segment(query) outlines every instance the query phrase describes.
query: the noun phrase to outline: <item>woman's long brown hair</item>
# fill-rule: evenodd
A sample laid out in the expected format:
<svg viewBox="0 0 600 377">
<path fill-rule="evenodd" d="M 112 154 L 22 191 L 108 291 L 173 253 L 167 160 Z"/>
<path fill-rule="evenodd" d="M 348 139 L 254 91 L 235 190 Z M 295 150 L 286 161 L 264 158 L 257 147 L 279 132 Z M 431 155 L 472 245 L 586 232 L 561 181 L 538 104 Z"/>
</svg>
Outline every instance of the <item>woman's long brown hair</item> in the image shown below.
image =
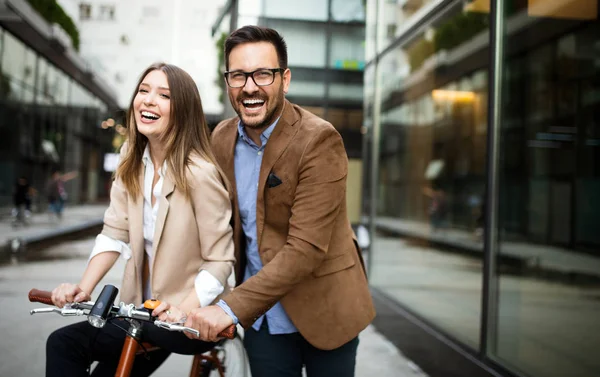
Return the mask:
<svg viewBox="0 0 600 377">
<path fill-rule="evenodd" d="M 141 190 L 139 179 L 143 165 L 142 161 L 143 153 L 148 142 L 148 138 L 138 131 L 135 117 L 134 100 L 141 84 L 147 74 L 155 70 L 160 70 L 166 74 L 170 92 L 170 121 L 164 133 L 161 137 L 165 147 L 166 153 L 167 173 L 174 181 L 176 187 L 182 191 L 187 198 L 190 193 L 190 188 L 186 178 L 186 171 L 191 161 L 190 155 L 195 152 L 201 157 L 215 165 L 226 188 L 228 184 L 225 177 L 216 160 L 211 148 L 209 132 L 203 110 L 200 96 L 197 86 L 189 74 L 177 66 L 163 63 L 155 63 L 146 69 L 141 75 L 132 97 L 127 114 L 128 148 L 125 155 L 116 172 L 116 176 L 122 180 L 126 189 L 135 202 Z"/>
</svg>

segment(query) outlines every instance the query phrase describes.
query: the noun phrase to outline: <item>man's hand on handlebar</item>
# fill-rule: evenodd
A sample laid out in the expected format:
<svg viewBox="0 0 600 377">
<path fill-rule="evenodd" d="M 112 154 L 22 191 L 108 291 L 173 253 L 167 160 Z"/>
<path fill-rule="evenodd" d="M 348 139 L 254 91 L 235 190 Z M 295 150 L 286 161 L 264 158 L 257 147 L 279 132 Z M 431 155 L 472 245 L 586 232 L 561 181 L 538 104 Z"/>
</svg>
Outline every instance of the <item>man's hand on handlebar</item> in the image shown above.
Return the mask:
<svg viewBox="0 0 600 377">
<path fill-rule="evenodd" d="M 54 305 L 60 308 L 64 307 L 67 303 L 87 301 L 91 300 L 91 296 L 87 293 L 82 290 L 78 285 L 74 284 L 67 283 L 63 283 L 53 290 L 52 293 L 51 298 Z"/>
<path fill-rule="evenodd" d="M 220 338 L 218 334 L 233 324 L 233 319 L 221 308 L 215 305 L 212 305 L 195 309 L 190 312 L 184 325 L 184 326 L 193 328 L 199 331 L 201 340 L 213 342 L 218 341 Z M 193 335 L 186 333 L 186 336 L 191 339 L 198 339 Z"/>
</svg>

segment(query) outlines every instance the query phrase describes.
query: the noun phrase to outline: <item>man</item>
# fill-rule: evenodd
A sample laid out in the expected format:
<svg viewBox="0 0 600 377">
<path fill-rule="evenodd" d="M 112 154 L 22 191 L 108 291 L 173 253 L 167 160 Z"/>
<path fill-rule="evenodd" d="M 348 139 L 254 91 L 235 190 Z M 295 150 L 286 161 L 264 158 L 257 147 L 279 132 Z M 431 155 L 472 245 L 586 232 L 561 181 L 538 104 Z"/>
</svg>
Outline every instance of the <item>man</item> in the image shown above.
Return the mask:
<svg viewBox="0 0 600 377">
<path fill-rule="evenodd" d="M 193 310 L 185 324 L 199 330 L 202 339 L 216 340 L 216 334 L 233 323 L 241 323 L 246 329 L 244 340 L 253 376 L 300 376 L 304 364 L 309 376 L 353 376 L 359 332 L 367 326 L 375 315 L 360 253 L 347 216 L 346 197 L 347 156 L 341 137 L 331 124 L 285 100 L 291 77 L 287 64 L 286 43 L 275 30 L 254 26 L 245 26 L 232 33 L 225 43 L 226 79 L 230 101 L 239 117 L 224 121 L 213 131 L 212 142 L 214 151 L 233 188 L 234 217 L 233 222 L 237 261 L 236 270 L 237 287 L 216 305 Z"/>
<path fill-rule="evenodd" d="M 20 176 L 15 184 L 13 192 L 13 199 L 14 207 L 12 211 L 13 219 L 13 224 L 16 225 L 20 223 L 27 224 L 31 215 L 31 206 L 32 196 L 35 195 L 36 191 L 30 184 L 28 179 L 24 176 Z"/>
</svg>

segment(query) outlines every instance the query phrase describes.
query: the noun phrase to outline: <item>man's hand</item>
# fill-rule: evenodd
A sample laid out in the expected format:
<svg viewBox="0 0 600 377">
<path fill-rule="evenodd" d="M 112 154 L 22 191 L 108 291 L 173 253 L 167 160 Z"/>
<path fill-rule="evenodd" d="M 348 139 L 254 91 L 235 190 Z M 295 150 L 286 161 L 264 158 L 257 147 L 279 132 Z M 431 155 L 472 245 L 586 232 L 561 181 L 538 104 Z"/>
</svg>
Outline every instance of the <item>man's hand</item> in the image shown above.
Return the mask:
<svg viewBox="0 0 600 377">
<path fill-rule="evenodd" d="M 195 309 L 190 312 L 184 326 L 194 328 L 200 332 L 200 339 L 206 341 L 215 342 L 219 340 L 217 334 L 233 324 L 233 319 L 221 308 L 215 305 L 211 305 L 209 306 Z M 184 334 L 191 339 L 195 339 L 197 338 L 193 335 L 186 333 Z"/>
</svg>

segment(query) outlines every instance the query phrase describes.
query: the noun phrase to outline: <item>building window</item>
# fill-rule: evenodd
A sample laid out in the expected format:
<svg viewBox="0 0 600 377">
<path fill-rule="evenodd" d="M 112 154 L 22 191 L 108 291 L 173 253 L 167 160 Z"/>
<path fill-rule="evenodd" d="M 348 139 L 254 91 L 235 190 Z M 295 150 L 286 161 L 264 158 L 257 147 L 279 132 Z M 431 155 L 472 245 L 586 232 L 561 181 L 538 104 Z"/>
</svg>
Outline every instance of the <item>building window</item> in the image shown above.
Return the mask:
<svg viewBox="0 0 600 377">
<path fill-rule="evenodd" d="M 142 8 L 142 16 L 143 18 L 152 17 L 159 17 L 160 15 L 160 9 L 157 7 L 146 6 Z"/>
<path fill-rule="evenodd" d="M 83 21 L 84 20 L 89 20 L 91 17 L 91 4 L 85 3 L 80 3 L 79 6 L 79 19 Z"/>
<path fill-rule="evenodd" d="M 114 20 L 115 16 L 115 6 L 113 5 L 101 5 L 99 10 L 99 14 L 98 19 L 101 20 L 107 20 L 111 21 Z"/>
</svg>

